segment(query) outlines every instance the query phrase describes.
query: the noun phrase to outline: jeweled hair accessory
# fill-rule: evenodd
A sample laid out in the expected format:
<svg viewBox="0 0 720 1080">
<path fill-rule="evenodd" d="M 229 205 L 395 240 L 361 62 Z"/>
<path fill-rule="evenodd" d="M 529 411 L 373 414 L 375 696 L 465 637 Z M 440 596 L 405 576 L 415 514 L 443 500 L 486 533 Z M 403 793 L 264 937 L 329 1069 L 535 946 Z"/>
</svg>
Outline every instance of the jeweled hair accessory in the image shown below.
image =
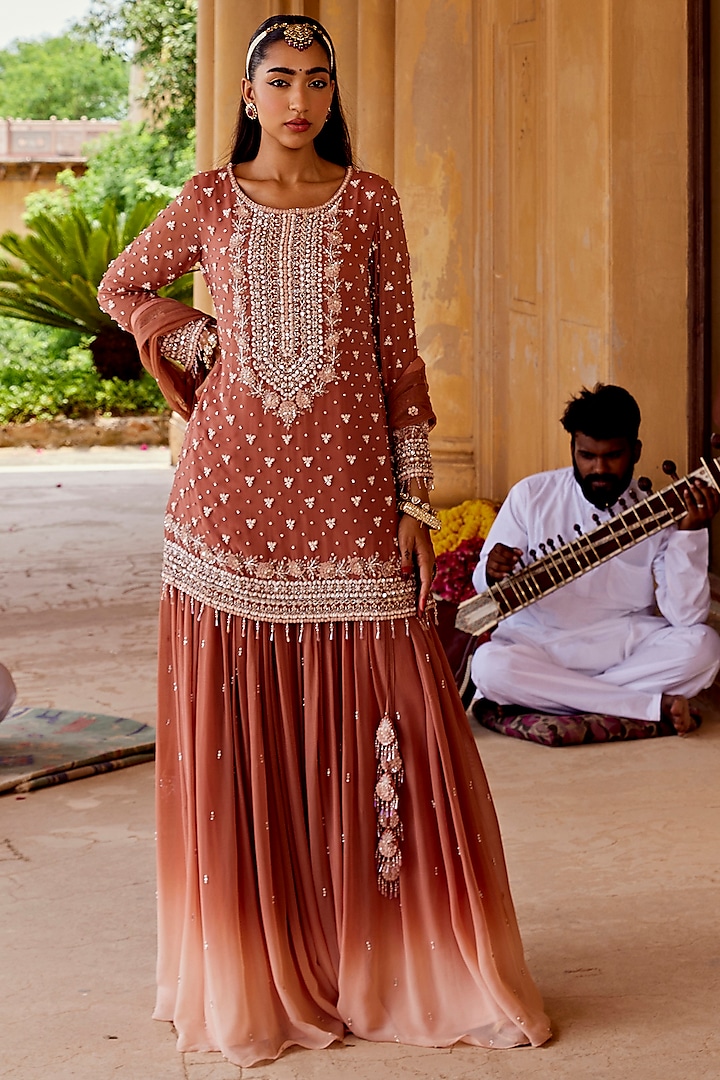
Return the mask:
<svg viewBox="0 0 720 1080">
<path fill-rule="evenodd" d="M 249 70 L 252 55 L 257 46 L 267 35 L 276 30 L 283 30 L 283 36 L 286 43 L 297 50 L 302 51 L 310 47 L 317 36 L 325 45 L 329 54 L 331 74 L 335 67 L 334 52 L 331 41 L 321 27 L 312 23 L 300 23 L 278 22 L 265 29 L 250 42 L 246 59 L 246 78 L 250 79 Z"/>
</svg>

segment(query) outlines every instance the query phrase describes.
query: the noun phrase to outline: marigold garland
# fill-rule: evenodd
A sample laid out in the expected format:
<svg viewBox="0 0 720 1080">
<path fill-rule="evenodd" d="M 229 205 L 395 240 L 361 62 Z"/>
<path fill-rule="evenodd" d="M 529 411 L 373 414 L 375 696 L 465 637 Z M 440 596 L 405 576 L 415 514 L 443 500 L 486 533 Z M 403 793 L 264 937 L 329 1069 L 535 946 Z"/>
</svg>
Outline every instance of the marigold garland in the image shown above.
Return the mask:
<svg viewBox="0 0 720 1080">
<path fill-rule="evenodd" d="M 478 537 L 485 538 L 497 515 L 499 504 L 486 499 L 465 500 L 457 506 L 437 511 L 437 516 L 441 522 L 442 528 L 433 535 L 433 543 L 436 555 L 454 551 L 463 540 L 474 539 Z"/>
<path fill-rule="evenodd" d="M 498 504 L 485 499 L 468 500 L 450 509 L 436 511 L 442 527 L 433 537 L 437 563 L 437 573 L 433 586 L 433 593 L 441 599 L 457 604 L 475 593 L 472 583 L 472 574 L 478 561 L 481 548 L 499 509 Z"/>
</svg>

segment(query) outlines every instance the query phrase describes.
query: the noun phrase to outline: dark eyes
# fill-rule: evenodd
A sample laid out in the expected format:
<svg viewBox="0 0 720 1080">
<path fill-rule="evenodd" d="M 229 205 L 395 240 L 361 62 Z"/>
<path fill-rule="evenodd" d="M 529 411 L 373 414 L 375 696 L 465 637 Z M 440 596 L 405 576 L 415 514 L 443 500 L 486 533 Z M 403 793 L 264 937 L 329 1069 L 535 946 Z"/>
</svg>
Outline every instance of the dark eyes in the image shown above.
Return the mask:
<svg viewBox="0 0 720 1080">
<path fill-rule="evenodd" d="M 328 82 L 323 79 L 314 79 L 308 84 L 311 88 L 320 89 L 324 89 L 328 86 Z M 272 80 L 269 85 L 274 87 L 283 88 L 290 85 L 288 81 L 279 77 Z"/>
</svg>

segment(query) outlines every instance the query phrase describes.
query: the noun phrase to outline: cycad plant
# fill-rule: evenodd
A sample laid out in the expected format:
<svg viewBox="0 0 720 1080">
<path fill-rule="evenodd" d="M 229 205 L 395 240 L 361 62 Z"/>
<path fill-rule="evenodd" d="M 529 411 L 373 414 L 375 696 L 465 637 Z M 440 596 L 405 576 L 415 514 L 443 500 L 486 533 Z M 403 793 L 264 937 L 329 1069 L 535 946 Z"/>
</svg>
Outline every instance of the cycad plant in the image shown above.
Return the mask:
<svg viewBox="0 0 720 1080">
<path fill-rule="evenodd" d="M 94 335 L 89 347 L 99 374 L 105 378 L 117 377 L 126 380 L 138 377 L 142 370 L 134 339 L 118 327 L 100 308 L 97 302 L 97 288 L 108 265 L 154 218 L 167 201 L 164 197 L 141 201 L 126 213 L 120 213 L 114 199 L 107 200 L 98 216 L 92 218 L 79 206 L 70 204 L 60 212 L 53 210 L 36 211 L 31 217 L 27 235 L 7 232 L 0 236 L 0 246 L 11 258 L 0 257 L 0 315 Z M 161 291 L 166 295 L 190 304 L 192 300 L 192 275 L 186 275 Z"/>
</svg>

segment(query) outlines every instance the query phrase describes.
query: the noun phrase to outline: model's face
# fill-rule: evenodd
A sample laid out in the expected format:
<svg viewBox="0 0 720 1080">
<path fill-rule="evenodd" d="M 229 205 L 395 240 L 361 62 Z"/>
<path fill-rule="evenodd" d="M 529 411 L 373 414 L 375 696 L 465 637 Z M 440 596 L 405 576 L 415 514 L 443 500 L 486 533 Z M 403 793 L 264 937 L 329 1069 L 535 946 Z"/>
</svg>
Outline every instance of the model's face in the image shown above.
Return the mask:
<svg viewBox="0 0 720 1080">
<path fill-rule="evenodd" d="M 613 506 L 628 486 L 632 478 L 634 467 L 640 456 L 641 443 L 623 438 L 596 440 L 578 431 L 572 440 L 572 454 L 575 477 L 586 499 L 601 510 Z"/>
<path fill-rule="evenodd" d="M 297 50 L 283 41 L 276 41 L 269 46 L 252 82 L 243 79 L 243 93 L 245 100 L 254 102 L 258 112 L 258 119 L 264 134 L 290 148 L 299 149 L 311 142 L 318 135 L 326 121 L 334 90 L 334 83 L 330 77 L 328 57 L 323 47 L 316 41 L 305 50 Z"/>
</svg>

